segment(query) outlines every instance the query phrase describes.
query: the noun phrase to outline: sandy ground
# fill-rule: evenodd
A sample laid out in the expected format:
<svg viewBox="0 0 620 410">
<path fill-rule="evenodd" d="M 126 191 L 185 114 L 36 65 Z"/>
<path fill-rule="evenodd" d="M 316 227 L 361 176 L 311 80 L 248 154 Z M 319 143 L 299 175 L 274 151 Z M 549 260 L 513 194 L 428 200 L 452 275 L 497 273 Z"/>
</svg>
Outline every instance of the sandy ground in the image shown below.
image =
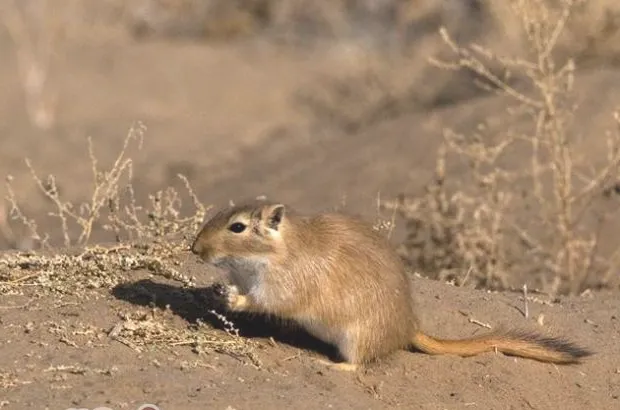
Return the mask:
<svg viewBox="0 0 620 410">
<path fill-rule="evenodd" d="M 485 330 L 469 319 L 496 326 L 507 323 L 563 335 L 593 349 L 597 354 L 580 365 L 561 367 L 494 354 L 465 359 L 401 352 L 354 375 L 328 370 L 314 360 L 326 354 L 325 348 L 303 336 L 260 321 L 236 320 L 251 353 L 232 354 L 225 348 L 199 351 L 189 344 L 156 342 L 138 349 L 113 339 L 111 330 L 129 314 L 150 317 L 166 329 L 184 331 L 199 319 L 218 325 L 196 292 L 180 287 L 179 283 L 141 271 L 117 272 L 119 284 L 94 290 L 85 295 L 42 293 L 35 287 L 23 286 L 0 295 L 0 409 L 52 409 L 109 407 L 113 409 L 137 409 L 141 403 L 155 403 L 162 409 L 340 408 L 345 409 L 417 408 L 424 409 L 612 409 L 620 407 L 620 305 L 617 288 L 587 293 L 579 297 L 554 299 L 532 293 L 529 320 L 520 313 L 523 303 L 521 293 L 490 293 L 412 277 L 425 328 L 433 335 L 451 337 L 470 335 Z M 0 51 L 0 139 L 0 175 L 13 175 L 18 197 L 29 215 L 44 218 L 50 204 L 36 189 L 22 160 L 27 156 L 42 175 L 54 174 L 65 197 L 73 202 L 88 199 L 92 184 L 85 137 L 92 137 L 100 163 L 109 165 L 133 121 L 141 121 L 148 127 L 143 150 L 133 152 L 136 190 L 141 196 L 170 185 L 179 186 L 174 174 L 186 173 L 202 202 L 215 205 L 263 194 L 281 199 L 303 210 L 314 211 L 341 205 L 373 219 L 378 195 L 389 198 L 402 192 L 418 193 L 432 176 L 435 153 L 443 127 L 452 126 L 465 132 L 502 107 L 501 97 L 490 97 L 433 106 L 422 100 L 351 133 L 318 121 L 305 110 L 299 95 L 317 89 L 317 80 L 336 71 L 353 73 L 361 57 L 332 48 L 305 53 L 274 48 L 259 42 L 243 42 L 231 45 L 158 40 L 136 42 L 124 39 L 71 48 L 58 78 L 60 92 L 57 127 L 51 132 L 35 131 L 26 118 L 12 50 L 5 38 Z M 613 125 L 608 111 L 617 104 L 619 77 L 616 69 L 596 66 L 583 73 L 577 91 L 582 106 L 574 130 L 585 135 L 583 147 L 601 151 L 604 141 L 587 137 L 601 135 Z M 182 263 L 181 270 L 207 284 L 213 279 L 204 266 L 187 257 Z M 605 226 L 606 244 L 613 249 L 617 222 Z M 42 226 L 58 239 L 58 226 L 45 221 Z M 94 241 L 111 241 L 110 237 L 96 229 Z M 226 332 L 208 327 L 208 331 L 226 338 Z M 463 170 L 457 165 L 448 171 L 457 176 Z"/>
<path fill-rule="evenodd" d="M 529 303 L 530 320 L 522 316 L 523 299 L 519 293 L 491 293 L 469 290 L 421 278 L 414 278 L 415 297 L 423 316 L 423 324 L 428 333 L 449 337 L 457 337 L 485 331 L 477 322 L 495 326 L 505 324 L 566 335 L 575 341 L 596 351 L 596 355 L 579 365 L 557 366 L 491 353 L 472 358 L 438 357 L 403 351 L 353 374 L 329 369 L 316 360 L 330 355 L 330 349 L 291 329 L 285 330 L 259 319 L 232 318 L 244 337 L 250 338 L 252 354 L 198 353 L 191 343 L 167 344 L 154 340 L 140 349 L 110 338 L 111 332 L 129 312 L 139 312 L 169 329 L 183 331 L 198 317 L 217 326 L 200 296 L 205 291 L 182 289 L 178 284 L 138 271 L 125 275 L 126 282 L 109 291 L 93 292 L 87 297 L 59 296 L 34 297 L 27 292 L 19 296 L 3 296 L 2 317 L 3 353 L 1 358 L 3 399 L 7 409 L 45 408 L 52 409 L 109 407 L 115 409 L 134 409 L 145 403 L 155 403 L 163 409 L 190 409 L 315 408 L 379 409 L 384 408 L 456 409 L 473 408 L 552 409 L 617 408 L 620 397 L 619 301 L 613 293 L 599 293 L 577 298 L 562 298 L 554 300 L 538 295 Z M 207 284 L 211 279 L 204 266 L 189 259 L 183 267 Z"/>
</svg>

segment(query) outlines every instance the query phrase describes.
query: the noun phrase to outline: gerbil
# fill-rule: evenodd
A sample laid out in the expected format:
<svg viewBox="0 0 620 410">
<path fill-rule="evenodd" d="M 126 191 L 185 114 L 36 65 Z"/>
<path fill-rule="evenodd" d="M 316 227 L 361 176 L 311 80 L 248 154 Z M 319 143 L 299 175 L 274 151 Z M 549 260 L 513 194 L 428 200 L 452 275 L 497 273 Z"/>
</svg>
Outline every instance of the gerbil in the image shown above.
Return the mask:
<svg viewBox="0 0 620 410">
<path fill-rule="evenodd" d="M 461 340 L 444 340 L 431 337 L 421 331 L 411 297 L 411 286 L 403 263 L 386 238 L 361 219 L 339 213 L 323 213 L 313 216 L 299 216 L 284 204 L 256 201 L 222 210 L 206 223 L 190 249 L 204 261 L 228 270 L 232 284 L 226 287 L 225 301 L 229 310 L 264 313 L 295 321 L 314 336 L 337 347 L 344 362 L 333 366 L 343 370 L 354 370 L 358 366 L 400 349 L 414 348 L 429 354 L 449 354 L 469 356 L 492 351 L 554 363 L 574 363 L 592 353 L 565 340 L 516 331 L 498 332 Z"/>
</svg>

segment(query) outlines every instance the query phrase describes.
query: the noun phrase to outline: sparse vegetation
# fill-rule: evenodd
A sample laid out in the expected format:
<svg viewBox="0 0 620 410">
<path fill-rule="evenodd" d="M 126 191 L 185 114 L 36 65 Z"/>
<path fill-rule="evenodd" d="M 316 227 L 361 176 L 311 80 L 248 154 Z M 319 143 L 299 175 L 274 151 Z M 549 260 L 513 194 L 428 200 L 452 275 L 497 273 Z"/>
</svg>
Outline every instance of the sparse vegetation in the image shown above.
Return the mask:
<svg viewBox="0 0 620 410">
<path fill-rule="evenodd" d="M 514 277 L 528 282 L 533 281 L 546 292 L 578 294 L 590 287 L 606 286 L 619 265 L 617 255 L 600 255 L 596 223 L 583 221 L 592 217 L 594 200 L 606 187 L 620 176 L 620 134 L 617 129 L 606 136 L 608 152 L 604 161 L 581 158 L 578 138 L 571 129 L 575 106 L 572 94 L 575 77 L 575 61 L 571 58 L 559 61 L 554 50 L 578 1 L 562 0 L 557 8 L 542 0 L 520 0 L 510 2 L 520 20 L 531 52 L 529 60 L 505 56 L 475 44 L 464 46 L 457 45 L 444 28 L 441 37 L 456 57 L 453 63 L 434 61 L 439 67 L 451 70 L 467 70 L 476 74 L 489 91 L 508 97 L 507 116 L 521 116 L 528 119 L 530 126 L 525 129 L 509 129 L 481 124 L 476 134 L 464 135 L 454 130 L 445 130 L 434 180 L 423 198 L 402 198 L 396 205 L 406 222 L 409 235 L 402 247 L 404 255 L 415 267 L 440 278 L 464 283 L 470 280 L 483 287 L 506 288 Z M 457 190 L 447 182 L 446 165 L 449 157 L 468 163 L 473 186 Z M 515 152 L 527 155 L 527 164 L 508 160 Z M 490 70 L 488 61 L 503 68 L 501 75 Z M 514 76 L 525 79 L 525 83 L 514 86 L 509 79 Z M 610 215 L 594 214 L 600 224 Z M 612 113 L 617 123 L 619 114 Z"/>
<path fill-rule="evenodd" d="M 88 154 L 92 165 L 93 187 L 90 200 L 77 206 L 61 198 L 54 175 L 42 180 L 29 160 L 25 161 L 37 186 L 54 208 L 49 214 L 58 220 L 64 249 L 51 242 L 49 233 L 40 231 L 36 220 L 27 216 L 17 201 L 11 177 L 6 182 L 7 200 L 10 206 L 2 221 L 2 231 L 14 245 L 22 241 L 14 235 L 10 225 L 16 221 L 26 227 L 33 246 L 40 249 L 3 254 L 0 260 L 0 294 L 17 294 L 25 287 L 35 286 L 39 295 L 52 293 L 60 297 L 67 295 L 85 298 L 96 296 L 99 289 L 115 289 L 127 282 L 126 272 L 143 270 L 178 283 L 185 289 L 195 288 L 194 278 L 189 277 L 180 270 L 189 248 L 189 242 L 204 220 L 207 210 L 197 198 L 186 178 L 179 174 L 195 209 L 186 217 L 181 211 L 182 202 L 180 194 L 172 188 L 149 195 L 149 206 L 138 205 L 132 185 L 133 161 L 128 152 L 133 142 L 139 149 L 143 142 L 145 130 L 144 125 L 138 124 L 129 131 L 112 165 L 106 170 L 100 169 L 92 142 L 88 139 Z M 261 365 L 251 348 L 251 341 L 240 338 L 234 324 L 221 314 L 213 310 L 204 314 L 211 313 L 217 321 L 221 321 L 226 332 L 215 332 L 200 320 L 184 329 L 171 328 L 161 320 L 143 311 L 124 314 L 109 336 L 137 351 L 146 345 L 166 348 L 190 344 L 197 353 L 215 350 L 247 358 L 256 365 Z M 116 244 L 103 245 L 93 244 L 89 241 L 95 224 L 101 224 L 104 229 L 113 233 Z M 105 330 L 97 328 L 94 337 Z"/>
<path fill-rule="evenodd" d="M 301 95 L 300 102 L 320 124 L 326 124 L 352 134 L 371 128 L 375 124 L 419 109 L 453 104 L 464 98 L 497 94 L 506 108 L 504 114 L 495 113 L 477 126 L 474 132 L 445 129 L 438 153 L 434 179 L 422 196 L 404 195 L 396 201 L 384 201 L 383 207 L 400 212 L 409 235 L 399 249 L 412 268 L 435 278 L 492 289 L 505 289 L 526 283 L 550 294 L 578 294 L 589 288 L 606 287 L 616 282 L 619 253 L 601 252 L 599 229 L 615 212 L 596 210 L 596 198 L 620 177 L 620 125 L 618 112 L 609 112 L 610 131 L 604 136 L 608 153 L 597 152 L 586 158 L 582 152 L 586 136 L 575 133 L 573 119 L 578 106 L 573 86 L 578 79 L 576 62 L 586 62 L 604 49 L 608 58 L 614 53 L 607 40 L 617 34 L 615 6 L 575 0 L 512 0 L 506 3 L 482 2 L 479 12 L 490 20 L 488 24 L 502 26 L 501 35 L 492 39 L 475 37 L 470 26 L 464 28 L 445 15 L 438 37 L 444 46 L 386 56 L 377 62 L 376 51 L 354 53 L 354 68 L 324 78 Z M 595 46 L 590 54 L 577 39 L 580 33 L 593 31 L 584 27 L 584 21 L 600 21 L 602 10 L 609 14 L 609 32 L 590 37 Z M 408 3 L 424 3 L 424 7 L 405 9 L 399 28 L 414 25 L 446 10 L 421 2 Z M 414 65 L 414 59 L 430 56 L 431 68 L 402 74 L 397 65 Z M 468 171 L 452 177 L 449 169 L 466 167 Z M 434 94 L 426 94 L 426 83 L 433 83 Z M 429 33 L 424 31 L 417 43 L 423 44 Z M 453 12 L 466 15 L 465 6 Z M 494 44 L 502 44 L 502 52 Z"/>
<path fill-rule="evenodd" d="M 93 179 L 93 190 L 89 201 L 78 205 L 65 201 L 61 196 L 54 175 L 49 175 L 44 181 L 37 173 L 30 160 L 26 158 L 26 164 L 39 190 L 55 208 L 48 214 L 58 220 L 64 247 L 88 245 L 95 223 L 102 224 L 103 229 L 112 232 L 117 243 L 126 240 L 150 240 L 171 235 L 179 235 L 187 239 L 196 232 L 203 221 L 207 211 L 197 198 L 185 176 L 178 175 L 185 185 L 189 197 L 195 209 L 190 216 L 184 217 L 181 212 L 182 201 L 178 192 L 171 188 L 149 195 L 150 202 L 148 206 L 137 205 L 132 184 L 133 172 L 133 161 L 128 155 L 128 150 L 133 142 L 139 150 L 143 142 L 145 127 L 139 123 L 129 131 L 112 166 L 107 170 L 100 170 L 91 139 L 88 139 L 88 155 L 90 159 Z M 35 220 L 26 216 L 17 201 L 11 177 L 6 182 L 7 199 L 10 206 L 8 213 L 9 219 L 17 220 L 28 228 L 29 237 L 40 247 L 49 248 L 49 233 L 41 233 Z M 10 238 L 14 243 L 16 238 Z"/>
</svg>

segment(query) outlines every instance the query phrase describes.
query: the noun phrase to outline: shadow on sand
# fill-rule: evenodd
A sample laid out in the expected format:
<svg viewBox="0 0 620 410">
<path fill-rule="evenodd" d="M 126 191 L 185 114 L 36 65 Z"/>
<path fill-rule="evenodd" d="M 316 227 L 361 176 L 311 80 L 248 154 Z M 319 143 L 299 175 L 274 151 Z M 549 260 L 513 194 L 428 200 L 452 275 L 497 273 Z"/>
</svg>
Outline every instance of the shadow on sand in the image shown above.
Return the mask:
<svg viewBox="0 0 620 410">
<path fill-rule="evenodd" d="M 190 323 L 200 320 L 217 329 L 224 330 L 223 322 L 209 311 L 213 310 L 222 313 L 234 323 L 239 332 L 240 336 L 250 338 L 265 338 L 273 337 L 277 342 L 304 349 L 310 350 L 325 356 L 334 361 L 342 360 L 334 347 L 311 336 L 301 329 L 293 324 L 262 315 L 227 312 L 220 301 L 221 285 L 215 284 L 207 287 L 190 289 L 172 286 L 168 284 L 158 283 L 148 279 L 144 279 L 134 282 L 119 284 L 110 291 L 115 298 L 137 305 L 158 307 L 164 310 L 168 305 L 172 312 Z"/>
</svg>

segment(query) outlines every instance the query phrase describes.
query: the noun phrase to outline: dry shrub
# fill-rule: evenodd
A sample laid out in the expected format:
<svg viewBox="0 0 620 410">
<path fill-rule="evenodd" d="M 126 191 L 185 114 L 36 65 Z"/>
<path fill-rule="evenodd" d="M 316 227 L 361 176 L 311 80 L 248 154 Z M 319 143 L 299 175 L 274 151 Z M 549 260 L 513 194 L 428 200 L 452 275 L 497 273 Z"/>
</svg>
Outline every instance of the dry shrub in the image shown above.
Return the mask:
<svg viewBox="0 0 620 410">
<path fill-rule="evenodd" d="M 12 178 L 8 178 L 6 185 L 8 212 L 4 213 L 0 232 L 16 247 L 24 243 L 23 238 L 18 238 L 11 226 L 16 223 L 23 225 L 28 233 L 29 247 L 37 251 L 7 252 L 0 256 L 0 294 L 14 291 L 21 286 L 36 286 L 44 292 L 85 296 L 86 291 L 113 287 L 126 279 L 124 272 L 140 269 L 180 282 L 184 286 L 193 286 L 193 280 L 179 271 L 180 260 L 186 258 L 189 243 L 201 225 L 207 211 L 197 198 L 185 177 L 180 175 L 194 208 L 187 216 L 181 211 L 182 203 L 180 194 L 171 188 L 150 195 L 146 206 L 139 205 L 132 187 L 133 161 L 129 156 L 129 150 L 134 143 L 139 149 L 143 142 L 145 129 L 140 123 L 129 131 L 116 158 L 108 169 L 101 169 L 90 140 L 88 153 L 92 164 L 93 182 L 90 200 L 77 205 L 63 199 L 53 175 L 41 180 L 30 161 L 25 160 L 36 184 L 53 208 L 48 214 L 58 221 L 58 234 L 41 230 L 36 220 L 28 216 L 17 201 Z M 112 233 L 116 243 L 109 246 L 93 245 L 90 240 L 96 225 Z M 54 243 L 53 239 L 59 237 L 62 243 Z M 54 248 L 60 244 L 65 248 Z"/>
<path fill-rule="evenodd" d="M 405 44 L 414 48 L 418 46 L 420 34 L 428 34 L 443 26 L 462 44 L 474 42 L 491 49 L 502 49 L 507 54 L 524 57 L 531 51 L 529 38 L 523 33 L 522 17 L 514 13 L 511 1 L 478 0 L 451 2 L 439 2 L 432 0 L 398 1 L 400 8 L 396 28 Z M 553 51 L 560 58 L 570 57 L 581 63 L 586 60 L 595 59 L 599 62 L 615 63 L 618 59 L 620 48 L 618 40 L 620 35 L 620 3 L 613 0 L 601 0 L 597 1 L 577 0 L 572 8 L 571 17 L 563 29 L 563 33 Z M 564 5 L 564 0 L 543 0 L 544 7 L 552 13 L 562 9 Z M 538 13 L 537 6 L 528 9 L 533 13 Z M 426 27 L 428 31 L 421 31 L 420 27 Z"/>
<path fill-rule="evenodd" d="M 475 195 L 470 195 L 463 191 L 446 187 L 445 173 L 446 147 L 440 148 L 434 180 L 427 188 L 425 196 L 412 198 L 401 195 L 398 200 L 384 203 L 382 207 L 398 211 L 399 216 L 404 219 L 407 235 L 398 250 L 406 261 L 418 271 L 440 280 L 455 282 L 461 286 L 471 283 L 478 287 L 495 289 L 508 287 L 508 259 L 505 254 L 503 222 L 504 212 L 511 196 L 504 192 L 490 192 L 483 200 Z"/>
<path fill-rule="evenodd" d="M 618 267 L 618 255 L 600 255 L 598 228 L 610 215 L 594 214 L 592 204 L 605 188 L 620 176 L 620 132 L 616 130 L 607 134 L 608 158 L 584 158 L 572 129 L 575 106 L 572 93 L 575 76 L 574 59 L 559 61 L 553 52 L 577 2 L 572 0 L 562 0 L 559 7 L 551 7 L 545 0 L 511 0 L 514 13 L 520 20 L 532 54 L 530 59 L 505 57 L 476 44 L 465 46 L 458 46 L 445 29 L 441 31 L 443 39 L 457 59 L 450 63 L 435 61 L 443 69 L 473 71 L 510 103 L 506 116 L 519 116 L 529 124 L 523 129 L 504 129 L 481 124 L 475 134 L 462 135 L 452 130 L 446 130 L 439 155 L 435 180 L 422 198 L 403 198 L 389 206 L 397 208 L 406 221 L 409 234 L 401 250 L 412 265 L 437 277 L 464 282 L 471 280 L 480 286 L 503 288 L 520 280 L 533 281 L 546 292 L 576 294 L 592 286 L 607 286 Z M 445 163 L 451 157 L 467 163 L 471 185 L 467 188 L 451 186 L 446 182 Z M 505 79 L 514 72 L 527 79 L 527 83 L 515 88 Z M 504 75 L 497 75 L 487 68 L 487 60 L 504 67 Z M 613 113 L 620 130 L 619 113 Z"/>
<path fill-rule="evenodd" d="M 39 176 L 28 158 L 26 164 L 40 192 L 48 199 L 54 208 L 48 214 L 59 222 L 63 247 L 84 246 L 88 244 L 96 224 L 102 225 L 103 229 L 113 233 L 115 242 L 142 240 L 151 240 L 173 236 L 188 238 L 195 234 L 206 214 L 206 210 L 194 193 L 185 176 L 178 175 L 185 185 L 187 194 L 195 209 L 186 217 L 181 212 L 182 204 L 181 195 L 171 187 L 148 196 L 150 201 L 146 206 L 137 204 L 132 184 L 133 174 L 133 160 L 128 156 L 129 150 L 134 143 L 139 150 L 143 143 L 145 127 L 139 123 L 130 129 L 117 156 L 109 169 L 100 169 L 91 139 L 88 140 L 88 153 L 91 163 L 93 182 L 93 190 L 89 201 L 76 205 L 63 199 L 58 189 L 55 177 L 51 175 L 44 179 Z M 40 231 L 36 220 L 27 216 L 18 203 L 13 183 L 13 178 L 9 177 L 6 184 L 7 200 L 9 204 L 8 219 L 19 222 L 27 228 L 29 238 L 37 247 L 50 248 L 50 233 Z M 10 236 L 9 241 L 16 245 L 16 238 Z"/>
<path fill-rule="evenodd" d="M 193 280 L 178 272 L 179 258 L 186 258 L 189 243 L 202 224 L 207 210 L 197 198 L 184 175 L 178 175 L 184 183 L 193 208 L 192 212 L 182 211 L 181 195 L 171 187 L 150 195 L 146 205 L 140 205 L 134 195 L 133 184 L 133 161 L 128 152 L 134 143 L 139 150 L 143 142 L 145 130 L 144 125 L 138 124 L 131 128 L 111 166 L 105 170 L 100 167 L 91 140 L 88 145 L 92 169 L 93 182 L 90 200 L 77 205 L 63 199 L 57 187 L 53 174 L 42 180 L 28 159 L 26 163 L 37 186 L 53 208 L 48 214 L 58 221 L 58 234 L 40 230 L 39 225 L 35 219 L 28 216 L 17 201 L 12 178 L 7 179 L 6 187 L 8 210 L 0 215 L 3 227 L 0 231 L 17 248 L 23 238 L 17 238 L 11 225 L 17 223 L 26 227 L 32 248 L 41 248 L 34 252 L 5 253 L 0 259 L 0 293 L 17 285 L 36 285 L 55 292 L 75 294 L 89 289 L 110 288 L 123 280 L 122 272 L 139 269 L 144 269 L 161 276 L 180 282 L 185 286 L 192 286 Z M 91 245 L 90 240 L 96 225 L 113 234 L 115 246 Z M 51 239 L 60 237 L 61 243 L 56 243 Z M 31 272 L 24 275 L 22 269 Z M 60 245 L 65 248 L 53 248 Z"/>
<path fill-rule="evenodd" d="M 15 244 L 20 242 L 9 225 L 16 222 L 25 225 L 34 244 L 42 249 L 14 252 L 4 252 L 0 257 L 0 295 L 26 295 L 30 301 L 50 294 L 54 296 L 53 300 L 61 304 L 69 298 L 84 300 L 101 297 L 101 290 L 107 292 L 122 285 L 132 289 L 133 284 L 128 282 L 129 272 L 142 270 L 178 283 L 186 296 L 195 294 L 195 279 L 185 274 L 181 268 L 187 259 L 190 242 L 202 223 L 207 210 L 199 201 L 185 177 L 179 174 L 194 208 L 190 213 L 182 212 L 181 195 L 171 187 L 150 195 L 146 206 L 139 205 L 132 186 L 133 164 L 129 151 L 132 146 L 141 147 L 146 129 L 139 123 L 129 132 L 111 166 L 105 169 L 100 168 L 91 140 L 87 149 L 92 165 L 93 183 L 90 201 L 76 205 L 63 199 L 57 188 L 56 180 L 53 175 L 41 180 L 30 162 L 26 161 L 37 186 L 53 207 L 50 215 L 58 221 L 61 241 L 65 248 L 54 248 L 52 238 L 57 236 L 41 231 L 36 220 L 28 217 L 17 202 L 12 179 L 7 180 L 7 193 L 8 211 L 0 207 L 0 232 Z M 176 349 L 182 346 L 190 346 L 196 354 L 218 352 L 246 358 L 257 367 L 261 364 L 254 351 L 254 343 L 239 336 L 234 324 L 215 310 L 204 311 L 223 323 L 225 332 L 218 331 L 199 320 L 181 328 L 172 324 L 169 309 L 141 309 L 136 313 L 124 314 L 113 330 L 95 329 L 139 352 L 145 349 Z M 90 243 L 94 227 L 98 224 L 113 234 L 117 243 L 102 245 Z M 187 302 L 202 303 L 193 295 Z"/>
</svg>

